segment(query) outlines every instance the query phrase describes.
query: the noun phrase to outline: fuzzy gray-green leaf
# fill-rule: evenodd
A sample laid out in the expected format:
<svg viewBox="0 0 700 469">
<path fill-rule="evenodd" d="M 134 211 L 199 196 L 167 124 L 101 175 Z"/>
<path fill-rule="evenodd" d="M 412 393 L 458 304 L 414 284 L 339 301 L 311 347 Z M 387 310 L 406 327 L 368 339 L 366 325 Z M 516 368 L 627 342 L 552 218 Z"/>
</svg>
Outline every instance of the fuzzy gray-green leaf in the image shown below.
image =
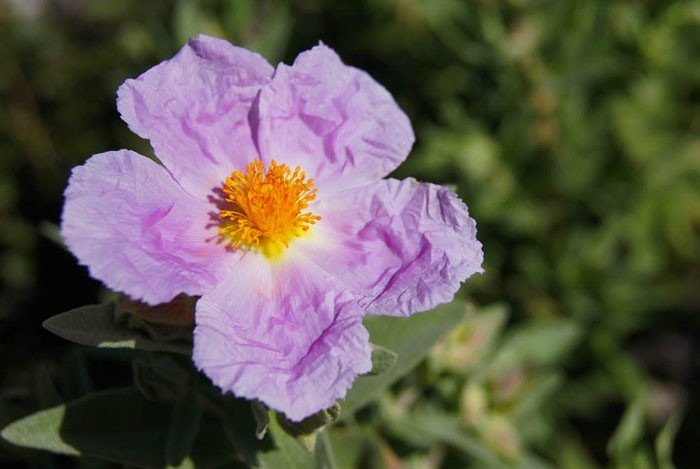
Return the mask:
<svg viewBox="0 0 700 469">
<path fill-rule="evenodd" d="M 130 329 L 115 321 L 115 305 L 112 301 L 104 304 L 84 306 L 56 315 L 44 321 L 43 327 L 61 337 L 79 344 L 107 348 L 127 348 L 178 353 L 187 355 L 191 354 L 191 347 L 187 344 L 155 341 L 138 330 Z"/>
</svg>

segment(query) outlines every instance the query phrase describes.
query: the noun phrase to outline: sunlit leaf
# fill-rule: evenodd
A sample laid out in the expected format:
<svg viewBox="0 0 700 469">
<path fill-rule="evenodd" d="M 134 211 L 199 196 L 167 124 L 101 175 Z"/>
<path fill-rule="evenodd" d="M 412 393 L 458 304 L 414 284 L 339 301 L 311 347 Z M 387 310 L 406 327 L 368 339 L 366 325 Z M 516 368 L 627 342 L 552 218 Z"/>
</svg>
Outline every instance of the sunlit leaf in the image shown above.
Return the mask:
<svg viewBox="0 0 700 469">
<path fill-rule="evenodd" d="M 566 356 L 579 342 L 582 333 L 581 326 L 573 321 L 563 320 L 548 321 L 528 323 L 514 330 L 505 338 L 495 357 L 489 366 L 494 373 L 506 371 L 510 368 L 525 365 L 531 366 L 536 365 L 542 366 L 551 365 L 563 360 Z"/>
<path fill-rule="evenodd" d="M 64 454 L 93 456 L 124 463 L 135 464 L 157 465 L 164 463 L 166 434 L 171 412 L 169 406 L 145 400 L 134 389 L 125 389 L 94 394 L 69 404 L 60 405 L 29 416 L 8 426 L 2 433 L 3 437 L 15 444 Z"/>
<path fill-rule="evenodd" d="M 315 450 L 315 469 L 336 469 L 336 464 L 331 443 L 326 431 L 323 430 L 319 432 Z"/>
<path fill-rule="evenodd" d="M 132 387 L 105 391 L 89 395 L 76 401 L 43 410 L 12 423 L 2 430 L 2 437 L 16 445 L 70 455 L 81 455 L 129 465 L 163 467 L 166 463 L 166 448 L 173 421 L 173 405 L 148 400 Z M 219 421 L 207 416 L 202 422 L 200 431 L 196 435 L 189 457 L 196 465 L 205 465 L 233 463 L 235 455 L 232 451 Z"/>
<path fill-rule="evenodd" d="M 60 454 L 75 455 L 80 455 L 81 451 L 61 436 L 66 409 L 66 405 L 60 405 L 31 415 L 15 422 L 4 428 L 0 434 L 4 439 L 19 446 L 45 450 Z"/>
<path fill-rule="evenodd" d="M 655 447 L 657 464 L 659 469 L 675 469 L 675 465 L 672 458 L 673 452 L 673 444 L 681 423 L 681 418 L 679 414 L 673 414 L 668 420 L 655 439 Z"/>
<path fill-rule="evenodd" d="M 282 429 L 276 419 L 270 419 L 269 432 L 273 439 L 276 447 L 274 450 L 268 452 L 260 453 L 259 458 L 264 467 L 271 468 L 306 469 L 314 467 L 314 453 L 303 448 L 299 442 Z"/>
<path fill-rule="evenodd" d="M 430 410 L 428 411 L 416 411 L 407 416 L 388 419 L 388 427 L 392 434 L 416 446 L 423 448 L 429 448 L 440 443 L 449 445 L 463 452 L 478 461 L 482 466 L 497 469 L 515 468 L 526 469 L 553 469 L 550 465 L 534 455 L 524 454 L 516 464 L 510 464 L 500 459 L 491 449 L 478 439 L 469 435 L 465 432 L 456 416 Z"/>
<path fill-rule="evenodd" d="M 628 460 L 640 442 L 644 432 L 644 408 L 642 400 L 637 400 L 628 406 L 615 432 L 608 443 L 607 449 L 609 456 L 613 459 L 621 462 Z"/>
<path fill-rule="evenodd" d="M 349 413 L 359 408 L 374 398 L 383 390 L 396 380 L 412 369 L 428 352 L 431 346 L 444 334 L 457 324 L 463 316 L 466 306 L 463 302 L 456 301 L 452 303 L 440 306 L 429 312 L 416 314 L 408 318 L 402 318 L 374 316 L 366 318 L 365 325 L 369 331 L 372 342 L 387 348 L 397 354 L 396 363 L 383 374 L 376 376 L 362 376 L 357 379 L 342 405 L 344 413 Z"/>
</svg>

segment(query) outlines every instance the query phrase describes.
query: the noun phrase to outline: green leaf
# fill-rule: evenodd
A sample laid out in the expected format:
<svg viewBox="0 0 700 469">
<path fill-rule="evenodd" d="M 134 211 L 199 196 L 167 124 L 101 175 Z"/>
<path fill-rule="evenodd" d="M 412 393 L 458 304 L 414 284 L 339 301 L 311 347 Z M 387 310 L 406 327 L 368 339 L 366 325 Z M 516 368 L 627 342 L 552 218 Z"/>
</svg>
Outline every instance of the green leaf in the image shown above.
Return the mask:
<svg viewBox="0 0 700 469">
<path fill-rule="evenodd" d="M 375 344 L 371 344 L 372 350 L 371 356 L 372 364 L 372 369 L 366 376 L 376 376 L 385 372 L 389 369 L 396 363 L 397 357 L 396 353 L 384 347 Z"/>
<path fill-rule="evenodd" d="M 517 329 L 507 337 L 489 366 L 491 373 L 500 373 L 515 367 L 525 365 L 532 365 L 545 366 L 552 365 L 564 359 L 569 352 L 578 344 L 582 334 L 581 326 L 573 321 L 563 320 L 553 320 L 539 323 L 529 323 Z"/>
<path fill-rule="evenodd" d="M 189 393 L 191 385 L 191 376 L 189 372 L 181 366 L 170 356 L 159 354 L 154 355 L 150 355 L 145 359 L 135 359 L 132 363 L 133 376 L 135 384 L 140 391 L 148 398 L 152 400 L 171 400 L 178 401 L 182 399 Z"/>
<path fill-rule="evenodd" d="M 229 394 L 224 397 L 224 421 L 225 435 L 232 445 L 238 458 L 249 466 L 258 466 L 258 451 L 265 448 L 269 443 L 269 439 L 260 440 L 257 436 L 258 425 L 260 416 L 256 414 L 260 409 L 254 411 L 250 401 L 244 399 L 236 398 Z"/>
<path fill-rule="evenodd" d="M 34 414 L 14 422 L 3 429 L 0 435 L 6 440 L 16 445 L 31 448 L 47 450 L 55 453 L 71 455 L 81 455 L 81 451 L 63 439 L 60 434 L 66 410 L 65 405 L 60 405 Z"/>
<path fill-rule="evenodd" d="M 353 469 L 361 467 L 376 467 L 377 465 L 364 464 L 363 458 L 372 444 L 380 441 L 372 433 L 365 431 L 357 426 L 335 426 L 327 435 L 334 453 L 336 464 L 342 469 Z"/>
<path fill-rule="evenodd" d="M 433 410 L 415 411 L 406 417 L 388 419 L 388 429 L 395 436 L 418 447 L 428 449 L 442 443 L 449 445 L 463 452 L 481 463 L 478 467 L 487 467 L 495 469 L 517 468 L 528 469 L 543 469 L 552 468 L 549 464 L 532 455 L 524 454 L 517 464 L 508 464 L 504 462 L 488 447 L 478 439 L 471 436 L 462 430 L 460 422 L 456 416 L 450 415 Z"/>
<path fill-rule="evenodd" d="M 272 469 L 280 468 L 291 469 L 307 469 L 313 467 L 315 458 L 313 453 L 303 448 L 297 440 L 286 433 L 280 426 L 276 419 L 270 419 L 269 432 L 275 443 L 276 449 L 266 453 L 260 453 L 259 458 L 264 467 Z"/>
<path fill-rule="evenodd" d="M 185 458 L 190 452 L 199 427 L 202 414 L 202 403 L 198 395 L 194 393 L 189 393 L 185 398 L 176 402 L 172 415 L 171 424 L 168 433 L 166 443 L 166 460 L 169 465 L 178 465 L 182 463 Z"/>
<path fill-rule="evenodd" d="M 14 444 L 63 454 L 92 456 L 129 464 L 161 465 L 165 462 L 163 458 L 165 437 L 167 427 L 160 424 L 169 421 L 170 409 L 162 404 L 146 401 L 134 388 L 97 393 L 69 404 L 60 405 L 31 415 L 11 424 L 3 430 L 2 436 Z"/>
<path fill-rule="evenodd" d="M 429 448 L 440 443 L 452 444 L 484 464 L 494 468 L 500 468 L 505 466 L 492 451 L 475 438 L 461 434 L 457 418 L 432 411 L 414 412 L 406 417 L 388 419 L 388 429 L 392 435 L 420 448 Z"/>
<path fill-rule="evenodd" d="M 191 355 L 191 346 L 185 343 L 163 342 L 156 341 L 147 336 L 143 332 L 125 327 L 115 321 L 115 302 L 109 302 L 103 304 L 80 307 L 52 317 L 43 322 L 43 327 L 61 337 L 79 344 L 107 348 L 127 348 L 178 353 L 187 355 Z"/>
<path fill-rule="evenodd" d="M 54 406 L 60 403 L 62 400 L 59 393 L 50 377 L 46 368 L 43 364 L 37 366 L 35 373 L 35 390 L 38 402 L 41 408 L 45 408 Z"/>
<path fill-rule="evenodd" d="M 61 233 L 60 228 L 57 224 L 46 221 L 39 222 L 38 229 L 39 233 L 49 240 L 65 250 L 67 250 L 64 239 Z"/>
<path fill-rule="evenodd" d="M 370 401 L 395 381 L 416 366 L 427 353 L 432 345 L 444 334 L 457 324 L 463 317 L 466 307 L 465 303 L 458 301 L 448 304 L 442 305 L 429 312 L 416 314 L 407 318 L 371 316 L 365 319 L 365 325 L 369 331 L 372 342 L 394 351 L 397 355 L 396 363 L 390 369 L 378 376 L 362 376 L 357 379 L 343 403 L 343 408 L 347 415 Z"/>
<path fill-rule="evenodd" d="M 638 362 L 632 358 L 629 354 L 615 339 L 611 334 L 604 332 L 599 332 L 592 335 L 590 342 L 591 348 L 600 364 L 599 367 L 605 372 L 607 381 L 619 390 L 629 403 L 644 398 L 649 388 L 648 378 Z"/>
<path fill-rule="evenodd" d="M 336 469 L 336 465 L 330 441 L 326 430 L 321 430 L 318 434 L 317 442 L 315 450 L 315 464 L 316 469 Z"/>
<path fill-rule="evenodd" d="M 608 444 L 607 452 L 611 459 L 621 462 L 628 460 L 630 456 L 642 439 L 644 430 L 644 408 L 642 399 L 639 399 L 628 406 L 618 426 Z"/>
<path fill-rule="evenodd" d="M 73 346 L 66 354 L 61 367 L 61 388 L 63 391 L 62 395 L 65 401 L 73 401 L 93 392 L 94 386 L 87 367 L 87 363 L 84 351 L 81 347 Z"/>
<path fill-rule="evenodd" d="M 485 307 L 475 308 L 469 308 L 462 321 L 448 333 L 446 337 L 438 342 L 432 349 L 430 355 L 430 363 L 437 371 L 446 371 L 458 374 L 462 374 L 467 371 L 478 367 L 484 363 L 484 357 L 490 354 L 495 345 L 508 318 L 508 310 L 506 304 L 497 303 Z"/>
<path fill-rule="evenodd" d="M 92 457 L 131 466 L 151 466 L 162 467 L 166 465 L 166 448 L 173 422 L 173 405 L 161 402 L 154 402 L 146 399 L 134 388 L 110 390 L 92 394 L 76 401 L 41 411 L 14 422 L 1 431 L 2 437 L 16 445 L 70 455 Z M 189 458 L 195 466 L 210 466 L 233 462 L 234 457 L 220 421 L 209 416 L 204 416 L 188 459 L 182 461 L 182 465 L 186 466 Z"/>
<path fill-rule="evenodd" d="M 528 387 L 524 395 L 520 398 L 512 412 L 512 418 L 516 424 L 520 423 L 524 425 L 541 413 L 541 409 L 547 405 L 551 397 L 561 388 L 564 383 L 564 378 L 561 374 L 555 373 L 548 373 L 535 379 Z"/>
<path fill-rule="evenodd" d="M 667 421 L 655 440 L 655 446 L 657 465 L 659 469 L 676 469 L 672 459 L 673 443 L 681 423 L 681 419 L 680 414 L 673 414 Z"/>
<path fill-rule="evenodd" d="M 255 51 L 268 58 L 272 64 L 283 59 L 286 50 L 289 44 L 289 37 L 293 27 L 294 19 L 292 14 L 288 5 L 283 2 L 278 3 L 272 3 L 268 5 L 266 17 L 263 19 L 266 23 L 266 28 L 253 37 L 249 44 L 250 49 Z"/>
<path fill-rule="evenodd" d="M 239 467 L 244 468 L 249 466 L 241 462 L 241 458 L 234 452 L 229 440 L 226 435 L 223 421 L 219 418 L 213 418 L 211 415 L 204 413 L 199 426 L 200 430 L 196 436 L 189 456 L 183 463 L 192 460 L 192 467 L 229 467 L 233 469 Z"/>
<path fill-rule="evenodd" d="M 197 0 L 178 0 L 175 5 L 173 17 L 173 29 L 178 43 L 185 43 L 191 37 L 197 35 L 200 31 L 199 25 L 200 23 L 200 13 Z"/>
<path fill-rule="evenodd" d="M 256 424 L 255 435 L 259 440 L 263 439 L 267 431 L 269 424 L 269 414 L 268 409 L 262 402 L 255 400 L 251 402 L 251 408 Z"/>
</svg>

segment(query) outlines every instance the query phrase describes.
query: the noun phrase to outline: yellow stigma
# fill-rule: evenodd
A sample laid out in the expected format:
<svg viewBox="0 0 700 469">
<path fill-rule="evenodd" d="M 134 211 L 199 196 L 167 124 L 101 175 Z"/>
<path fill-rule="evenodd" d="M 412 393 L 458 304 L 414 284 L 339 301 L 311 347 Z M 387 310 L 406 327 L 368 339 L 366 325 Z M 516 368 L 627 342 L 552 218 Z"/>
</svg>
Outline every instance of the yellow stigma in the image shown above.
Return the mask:
<svg viewBox="0 0 700 469">
<path fill-rule="evenodd" d="M 315 198 L 317 190 L 313 188 L 313 179 L 308 179 L 298 166 L 293 171 L 285 164 L 278 164 L 273 160 L 265 174 L 264 162 L 257 160 L 252 162 L 242 171 L 234 171 L 226 180 L 223 186 L 223 191 L 229 204 L 220 210 L 221 226 L 219 232 L 231 242 L 234 248 L 244 247 L 257 249 L 268 257 L 275 257 L 282 253 L 292 239 L 305 233 L 320 217 L 304 211 Z"/>
</svg>

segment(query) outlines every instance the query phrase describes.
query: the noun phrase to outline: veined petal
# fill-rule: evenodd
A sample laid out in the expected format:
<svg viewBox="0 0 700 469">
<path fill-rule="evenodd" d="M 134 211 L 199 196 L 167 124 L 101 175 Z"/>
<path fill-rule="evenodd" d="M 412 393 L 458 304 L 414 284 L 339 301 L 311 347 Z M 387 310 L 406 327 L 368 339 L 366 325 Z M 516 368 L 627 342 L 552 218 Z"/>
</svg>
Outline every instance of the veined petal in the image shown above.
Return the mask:
<svg viewBox="0 0 700 469">
<path fill-rule="evenodd" d="M 316 210 L 323 219 L 314 227 L 315 237 L 298 241 L 298 249 L 341 282 L 351 288 L 362 298 L 360 302 L 369 313 L 402 316 L 430 309 L 439 304 L 451 301 L 462 282 L 473 274 L 482 271 L 483 254 L 481 244 L 476 238 L 476 226 L 465 205 L 454 193 L 446 188 L 409 179 L 401 181 L 389 179 L 338 194 L 319 202 Z"/>
<path fill-rule="evenodd" d="M 119 88 L 117 104 L 122 117 L 133 131 L 142 137 L 150 140 L 157 156 L 180 184 L 192 193 L 206 196 L 221 185 L 223 178 L 258 157 L 254 133 L 257 126 L 257 117 L 253 105 L 261 87 L 268 83 L 274 69 L 260 55 L 232 45 L 224 40 L 201 35 L 192 39 L 172 58 L 149 70 L 136 79 L 128 80 Z"/>
<path fill-rule="evenodd" d="M 91 276 L 102 281 L 110 288 L 151 304 L 167 302 L 178 294 L 201 295 L 216 285 L 226 269 L 225 260 L 230 260 L 232 255 L 216 242 L 216 231 L 209 228 L 212 207 L 206 202 L 195 198 L 183 190 L 162 166 L 134 152 L 123 150 L 95 155 L 83 165 L 74 168 L 65 193 L 65 202 L 62 215 L 61 231 L 68 247 L 82 264 L 89 268 Z"/>
<path fill-rule="evenodd" d="M 333 50 L 321 44 L 299 55 L 292 66 L 279 65 L 270 84 L 262 90 L 259 103 L 260 122 L 259 133 L 260 150 L 264 160 L 275 159 L 292 167 L 301 166 L 321 190 L 335 191 L 372 182 L 385 176 L 399 165 L 408 154 L 415 139 L 409 120 L 393 99 L 389 92 L 363 71 L 345 65 Z"/>
<path fill-rule="evenodd" d="M 173 57 L 133 80 L 127 80 L 119 90 L 118 108 L 131 130 L 150 140 L 162 166 L 130 151 L 98 154 L 73 172 L 66 194 L 61 230 L 69 248 L 94 276 L 113 288 L 152 304 L 166 302 L 181 292 L 202 297 L 197 303 L 193 358 L 197 366 L 220 387 L 241 397 L 259 399 L 296 422 L 329 406 L 344 395 L 358 375 L 371 369 L 370 346 L 361 318 L 365 313 L 407 315 L 451 300 L 462 281 L 481 268 L 483 254 L 466 207 L 450 190 L 414 181 L 380 181 L 406 158 L 414 139 L 410 123 L 388 92 L 364 72 L 344 65 L 335 52 L 322 44 L 300 55 L 292 66 L 279 65 L 275 71 L 262 57 L 218 39 L 198 35 Z"/>
<path fill-rule="evenodd" d="M 371 370 L 370 350 L 367 332 L 361 324 L 362 316 L 353 298 L 326 278 L 326 274 L 313 264 L 296 258 L 290 253 L 281 263 L 272 263 L 259 255 L 245 255 L 237 267 L 218 287 L 201 298 L 196 307 L 196 323 L 193 358 L 196 364 L 216 385 L 241 397 L 258 399 L 274 409 L 284 412 L 290 420 L 298 421 L 333 404 L 336 399 L 343 397 L 357 375 Z"/>
</svg>

